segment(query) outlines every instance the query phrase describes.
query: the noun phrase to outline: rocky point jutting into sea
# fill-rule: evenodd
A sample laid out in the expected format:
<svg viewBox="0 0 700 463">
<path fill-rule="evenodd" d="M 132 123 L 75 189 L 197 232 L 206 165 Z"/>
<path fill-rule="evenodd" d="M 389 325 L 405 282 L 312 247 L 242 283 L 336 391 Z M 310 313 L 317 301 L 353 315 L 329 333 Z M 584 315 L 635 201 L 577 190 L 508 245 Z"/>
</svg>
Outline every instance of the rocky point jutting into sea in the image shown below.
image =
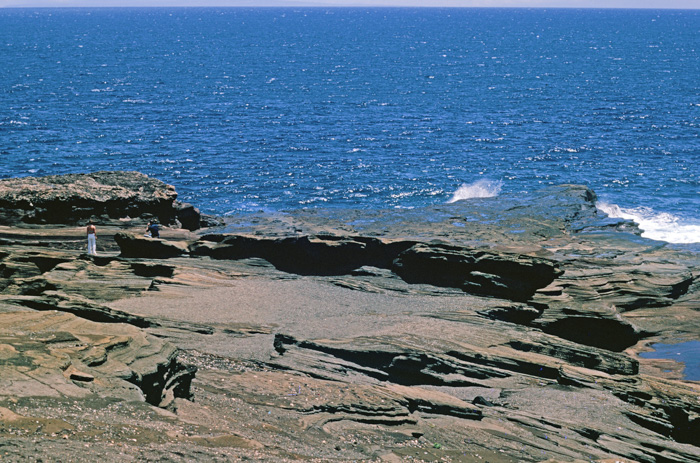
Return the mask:
<svg viewBox="0 0 700 463">
<path fill-rule="evenodd" d="M 274 461 L 633 462 L 700 462 L 700 383 L 683 379 L 682 364 L 638 357 L 654 343 L 697 340 L 700 327 L 700 259 L 697 250 L 644 239 L 633 222 L 609 219 L 595 208 L 595 192 L 577 184 L 548 187 L 525 196 L 477 199 L 420 209 L 397 211 L 309 210 L 219 218 L 203 216 L 194 206 L 179 203 L 174 187 L 132 171 L 0 180 L 0 461 Z M 98 256 L 85 254 L 85 223 L 90 219 L 98 225 Z M 156 217 L 164 224 L 160 240 L 144 237 L 145 223 Z"/>
</svg>

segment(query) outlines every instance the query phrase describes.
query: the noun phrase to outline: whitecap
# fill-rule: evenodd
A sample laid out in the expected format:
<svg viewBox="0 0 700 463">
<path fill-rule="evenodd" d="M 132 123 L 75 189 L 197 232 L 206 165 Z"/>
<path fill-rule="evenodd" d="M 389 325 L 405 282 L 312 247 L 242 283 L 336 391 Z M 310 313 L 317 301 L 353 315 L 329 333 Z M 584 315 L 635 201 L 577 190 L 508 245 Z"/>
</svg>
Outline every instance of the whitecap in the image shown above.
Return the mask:
<svg viewBox="0 0 700 463">
<path fill-rule="evenodd" d="M 313 197 L 305 200 L 300 200 L 298 203 L 301 205 L 309 205 L 318 202 L 328 202 L 329 200 L 328 198 L 321 196 L 317 197 Z"/>
<path fill-rule="evenodd" d="M 498 196 L 502 188 L 503 182 L 501 181 L 494 181 L 483 179 L 470 184 L 462 184 L 453 194 L 448 203 L 453 203 L 457 201 L 475 198 L 485 198 Z"/>
<path fill-rule="evenodd" d="M 631 220 L 637 223 L 642 232 L 643 237 L 656 240 L 679 244 L 700 243 L 700 223 L 684 220 L 672 214 L 654 211 L 653 209 L 647 207 L 629 208 L 622 208 L 615 204 L 611 204 L 603 202 L 599 202 L 595 206 L 610 217 Z"/>
</svg>

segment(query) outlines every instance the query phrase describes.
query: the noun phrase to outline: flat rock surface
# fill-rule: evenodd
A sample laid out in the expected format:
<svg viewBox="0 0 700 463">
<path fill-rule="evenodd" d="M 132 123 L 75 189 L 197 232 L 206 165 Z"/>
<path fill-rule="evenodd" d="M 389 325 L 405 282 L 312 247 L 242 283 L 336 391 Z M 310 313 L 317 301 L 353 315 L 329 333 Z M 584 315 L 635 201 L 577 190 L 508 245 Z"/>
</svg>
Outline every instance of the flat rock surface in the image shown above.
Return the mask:
<svg viewBox="0 0 700 463">
<path fill-rule="evenodd" d="M 99 228 L 103 246 L 96 257 L 85 255 L 81 229 L 66 227 L 2 228 L 0 256 L 0 456 L 3 461 L 24 461 L 33 456 L 49 461 L 273 461 L 634 462 L 700 462 L 700 385 L 682 378 L 682 364 L 638 357 L 651 343 L 697 339 L 700 328 L 700 262 L 696 248 L 672 246 L 640 238 L 636 225 L 598 215 L 594 194 L 581 186 L 561 186 L 506 201 L 481 200 L 412 211 L 306 211 L 230 219 L 225 228 L 195 233 L 165 227 L 161 242 L 145 238 L 140 227 L 106 226 Z"/>
</svg>

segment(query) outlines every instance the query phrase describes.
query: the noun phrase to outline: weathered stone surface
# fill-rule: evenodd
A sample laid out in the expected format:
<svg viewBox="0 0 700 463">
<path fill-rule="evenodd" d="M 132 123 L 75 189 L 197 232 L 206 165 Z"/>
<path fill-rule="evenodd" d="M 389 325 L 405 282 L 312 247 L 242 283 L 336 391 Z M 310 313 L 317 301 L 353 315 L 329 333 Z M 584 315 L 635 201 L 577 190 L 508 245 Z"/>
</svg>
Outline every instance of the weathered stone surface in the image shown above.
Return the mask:
<svg viewBox="0 0 700 463">
<path fill-rule="evenodd" d="M 120 229 L 101 226 L 101 236 L 120 241 L 94 258 L 83 254 L 84 237 L 72 242 L 68 232 L 43 228 L 0 231 L 0 381 L 8 392 L 0 397 L 0 451 L 7 461 L 21 461 L 38 450 L 69 459 L 139 460 L 258 461 L 487 461 L 503 463 L 551 461 L 699 462 L 700 386 L 680 379 L 681 368 L 636 357 L 651 342 L 696 338 L 700 328 L 700 266 L 697 250 L 644 240 L 632 223 L 605 219 L 595 208 L 595 194 L 581 186 L 559 186 L 521 197 L 488 199 L 406 212 L 308 211 L 233 220 L 226 232 L 198 237 L 165 229 L 164 240 L 141 239 L 142 227 L 119 236 Z M 147 404 L 169 405 L 169 413 Z M 23 324 L 3 317 L 25 317 Z"/>
<path fill-rule="evenodd" d="M 162 259 L 184 255 L 189 252 L 189 243 L 185 242 L 171 241 L 163 239 L 138 236 L 130 233 L 121 232 L 116 234 L 114 238 L 120 249 L 122 257 L 136 257 Z"/>
<path fill-rule="evenodd" d="M 366 265 L 389 269 L 394 258 L 402 251 L 413 245 L 415 242 L 394 242 L 361 236 L 341 236 L 333 234 L 304 235 L 279 238 L 250 235 L 231 235 L 211 234 L 203 236 L 201 240 L 191 246 L 193 255 L 209 256 L 216 259 L 244 259 L 254 257 L 263 258 L 281 270 L 298 274 L 321 275 L 335 275 L 344 274 Z"/>
<path fill-rule="evenodd" d="M 200 228 L 201 215 L 198 209 L 194 206 L 192 204 L 175 201 L 173 206 L 176 217 L 182 227 L 189 230 L 196 230 Z"/>
<path fill-rule="evenodd" d="M 537 290 L 546 287 L 561 273 L 554 262 L 522 255 L 475 250 L 462 247 L 434 244 L 418 244 L 401 253 L 394 262 L 392 270 L 409 283 L 425 283 L 441 286 L 455 287 L 471 293 L 498 297 L 515 301 L 526 301 L 532 297 Z"/>
<path fill-rule="evenodd" d="M 5 346 L 5 357 L 0 365 L 0 397 L 84 397 L 94 393 L 103 398 L 109 397 L 131 400 L 143 400 L 155 405 L 168 405 L 176 397 L 190 398 L 190 383 L 195 370 L 179 363 L 176 358 L 176 347 L 129 325 L 96 323 L 55 311 L 45 312 L 17 311 L 0 314 L 0 346 Z"/>
<path fill-rule="evenodd" d="M 98 223 L 107 223 L 129 218 L 146 220 L 157 217 L 162 223 L 171 224 L 178 220 L 185 229 L 195 230 L 200 228 L 200 212 L 194 206 L 176 201 L 177 195 L 174 187 L 158 180 L 137 172 L 104 171 L 95 173 L 0 179 L 0 225 L 35 224 L 82 224 L 91 218 Z"/>
<path fill-rule="evenodd" d="M 156 216 L 165 215 L 164 219 L 170 220 L 172 207 L 177 196 L 174 187 L 136 172 L 98 172 L 91 174 L 75 174 L 40 177 L 13 178 L 0 180 L 0 215 L 3 224 L 23 223 L 49 223 L 54 224 L 77 223 L 90 218 L 101 219 L 116 219 L 127 217 Z"/>
<path fill-rule="evenodd" d="M 218 259 L 244 259 L 254 257 L 263 258 L 280 270 L 305 275 L 343 275 L 365 266 L 389 269 L 409 283 L 419 283 L 458 288 L 469 293 L 494 296 L 517 301 L 525 301 L 532 297 L 536 291 L 549 285 L 560 272 L 555 262 L 514 253 L 498 253 L 452 245 L 417 243 L 410 241 L 390 241 L 366 237 L 325 235 L 305 236 L 278 239 L 244 235 L 206 235 L 202 240 L 190 246 L 193 255 L 209 256 Z"/>
</svg>

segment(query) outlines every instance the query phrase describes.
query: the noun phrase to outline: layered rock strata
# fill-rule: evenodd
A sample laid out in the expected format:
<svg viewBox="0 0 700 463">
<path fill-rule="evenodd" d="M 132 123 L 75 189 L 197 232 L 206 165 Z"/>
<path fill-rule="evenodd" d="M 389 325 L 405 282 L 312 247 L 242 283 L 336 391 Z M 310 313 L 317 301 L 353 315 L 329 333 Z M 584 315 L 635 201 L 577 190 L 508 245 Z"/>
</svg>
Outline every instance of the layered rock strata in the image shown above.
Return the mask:
<svg viewBox="0 0 700 463">
<path fill-rule="evenodd" d="M 231 220 L 222 232 L 194 235 L 168 228 L 159 240 L 142 237 L 141 230 L 103 229 L 119 246 L 103 248 L 97 258 L 84 255 L 81 246 L 48 229 L 0 229 L 4 242 L 0 255 L 0 360 L 0 452 L 7 461 L 20 461 L 38 449 L 66 459 L 148 459 L 216 461 L 247 459 L 258 461 L 403 461 L 524 462 L 553 461 L 700 462 L 700 386 L 682 379 L 682 366 L 669 361 L 639 359 L 637 353 L 653 342 L 696 339 L 700 328 L 700 258 L 693 247 L 676 247 L 640 238 L 636 225 L 600 216 L 593 192 L 581 186 L 560 186 L 521 198 L 494 198 L 406 212 L 308 211 Z"/>
<path fill-rule="evenodd" d="M 119 223 L 126 219 L 138 219 L 142 221 L 158 219 L 165 224 L 177 224 L 189 230 L 199 229 L 202 221 L 200 211 L 190 204 L 178 202 L 175 187 L 137 172 L 103 171 L 94 173 L 0 179 L 0 225 L 37 224 L 81 224 L 91 219 L 99 223 Z"/>
</svg>

